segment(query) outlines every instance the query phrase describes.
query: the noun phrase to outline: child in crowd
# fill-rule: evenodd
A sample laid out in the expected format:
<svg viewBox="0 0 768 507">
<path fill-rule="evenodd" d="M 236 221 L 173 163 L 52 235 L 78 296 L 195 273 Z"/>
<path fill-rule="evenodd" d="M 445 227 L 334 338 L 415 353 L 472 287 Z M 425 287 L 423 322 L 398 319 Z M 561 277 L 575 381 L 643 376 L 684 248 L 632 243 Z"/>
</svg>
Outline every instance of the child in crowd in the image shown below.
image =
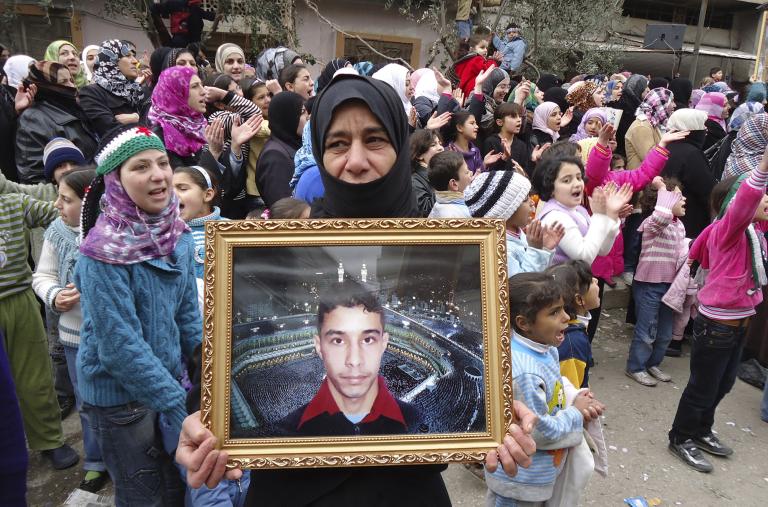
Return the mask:
<svg viewBox="0 0 768 507">
<path fill-rule="evenodd" d="M 410 137 L 410 147 L 412 170 L 412 185 L 414 197 L 417 205 L 419 216 L 423 217 L 427 217 L 431 211 L 435 201 L 435 195 L 434 190 L 429 183 L 428 174 L 429 163 L 434 155 L 444 151 L 439 135 L 436 130 L 426 129 L 418 129 Z"/>
<path fill-rule="evenodd" d="M 519 104 L 512 102 L 506 102 L 499 105 L 494 112 L 494 117 L 497 133 L 486 138 L 483 148 L 483 153 L 487 154 L 492 152 L 504 154 L 497 162 L 486 166 L 486 170 L 524 170 L 527 174 L 530 164 L 530 154 L 528 150 L 528 144 L 517 137 L 521 131 L 525 110 Z"/>
<path fill-rule="evenodd" d="M 485 168 L 495 164 L 501 159 L 504 154 L 503 152 L 498 153 L 491 151 L 483 157 L 479 148 L 474 144 L 477 140 L 479 127 L 473 114 L 464 110 L 460 110 L 453 113 L 446 131 L 446 138 L 447 144 L 444 148 L 448 151 L 456 152 L 462 155 L 471 174 L 475 174 L 485 170 Z"/>
<path fill-rule="evenodd" d="M 32 286 L 38 297 L 54 312 L 59 315 L 58 326 L 58 338 L 63 346 L 70 378 L 73 384 L 76 400 L 76 409 L 80 414 L 81 425 L 85 455 L 84 469 L 86 473 L 78 488 L 94 493 L 101 489 L 109 479 L 99 448 L 85 414 L 82 410 L 82 400 L 79 394 L 76 370 L 76 360 L 80 337 L 80 328 L 82 321 L 80 294 L 75 287 L 73 277 L 75 264 L 79 256 L 79 245 L 78 241 L 82 201 L 87 187 L 96 175 L 95 171 L 90 169 L 74 170 L 59 179 L 58 196 L 54 204 L 60 216 L 47 228 L 39 264 L 36 271 L 33 275 Z"/>
<path fill-rule="evenodd" d="M 19 401 L 28 445 L 31 450 L 41 451 L 56 470 L 74 466 L 79 460 L 77 453 L 64 442 L 59 408 L 54 390 L 53 377 L 46 336 L 39 304 L 31 287 L 32 273 L 27 261 L 29 253 L 27 238 L 31 229 L 38 227 L 46 227 L 55 220 L 58 214 L 52 202 L 39 201 L 26 195 L 15 194 L 0 194 L 0 328 L 4 336 L 4 347 L 7 353 Z"/>
<path fill-rule="evenodd" d="M 468 168 L 464 158 L 461 154 L 453 151 L 444 151 L 433 156 L 430 161 L 428 172 L 429 183 L 436 191 L 436 201 L 428 218 L 473 218 L 464 200 L 464 191 L 472 180 L 472 174 Z"/>
<path fill-rule="evenodd" d="M 644 386 L 655 386 L 657 381 L 668 382 L 672 378 L 659 368 L 672 336 L 673 310 L 661 302 L 676 275 L 678 258 L 685 245 L 685 228 L 679 218 L 685 215 L 685 202 L 678 181 L 657 177 L 643 191 L 642 206 L 645 213 L 653 213 L 643 221 L 638 230 L 642 235 L 641 253 L 632 288 L 637 318 L 626 367 L 626 375 Z"/>
<path fill-rule="evenodd" d="M 690 320 L 696 317 L 696 295 L 698 291 L 698 285 L 695 278 L 691 273 L 692 268 L 688 258 L 691 240 L 686 238 L 684 242 L 676 265 L 677 271 L 671 286 L 662 299 L 663 303 L 672 309 L 673 314 L 672 338 L 665 353 L 666 357 L 680 357 L 682 353 L 682 342 L 685 330 Z"/>
<path fill-rule="evenodd" d="M 306 202 L 295 198 L 286 197 L 275 202 L 270 209 L 270 219 L 308 219 L 310 216 L 311 207 Z"/>
<path fill-rule="evenodd" d="M 506 220 L 506 233 L 508 273 L 509 278 L 521 272 L 540 272 L 545 270 L 551 261 L 556 247 L 565 232 L 559 223 L 552 226 L 542 226 L 538 220 L 532 221 L 534 212 L 533 202 L 530 196 L 531 184 L 527 178 L 513 171 L 490 171 L 476 176 L 464 192 L 465 201 L 473 217 L 478 218 L 498 218 Z"/>
<path fill-rule="evenodd" d="M 574 463 L 572 458 L 583 458 L 583 453 L 570 453 L 584 444 L 583 428 L 586 421 L 599 417 L 604 407 L 586 389 L 577 393 L 570 404 L 566 402 L 566 393 L 560 370 L 557 348 L 563 341 L 569 317 L 564 308 L 561 286 L 553 282 L 552 276 L 544 273 L 520 273 L 509 280 L 510 312 L 513 333 L 511 338 L 513 387 L 516 396 L 539 416 L 533 435 L 538 447 L 528 468 L 519 468 L 516 476 L 510 477 L 500 470 L 493 473 L 486 472 L 486 483 L 488 487 L 487 505 L 506 506 L 529 505 L 528 502 L 544 502 L 559 499 L 563 505 L 578 505 L 578 496 L 586 485 L 592 472 L 588 463 Z M 587 450 L 587 459 L 592 459 Z"/>
<path fill-rule="evenodd" d="M 205 222 L 212 220 L 222 220 L 220 209 L 216 204 L 219 196 L 218 182 L 216 176 L 206 169 L 200 166 L 183 166 L 175 169 L 173 176 L 173 188 L 179 202 L 179 210 L 181 219 L 190 227 L 194 241 L 194 255 L 196 271 L 196 276 L 200 281 L 204 276 L 205 244 Z"/>
<path fill-rule="evenodd" d="M 590 318 L 590 310 L 600 307 L 600 298 L 597 278 L 593 277 L 590 267 L 585 262 L 572 260 L 565 263 L 551 268 L 547 271 L 563 288 L 564 307 L 570 318 L 564 337 L 564 341 L 558 347 L 561 373 L 575 386 L 583 388 L 589 387 L 589 368 L 592 361 L 592 353 L 591 344 L 586 331 Z"/>
<path fill-rule="evenodd" d="M 631 188 L 627 185 L 617 189 L 615 185 L 595 189 L 591 202 L 592 217 L 581 204 L 583 199 L 585 187 L 584 176 L 584 166 L 579 158 L 571 157 L 558 158 L 552 157 L 539 161 L 534 179 L 541 186 L 538 190 L 541 200 L 546 202 L 540 212 L 539 217 L 543 225 L 553 225 L 557 222 L 563 225 L 565 232 L 558 246 L 553 260 L 553 264 L 560 264 L 569 259 L 582 260 L 591 264 L 598 255 L 608 254 L 619 229 L 619 212 L 632 196 Z"/>
<path fill-rule="evenodd" d="M 721 442 L 712 430 L 715 412 L 719 403 L 734 385 L 750 317 L 755 315 L 755 307 L 763 301 L 762 288 L 768 282 L 765 271 L 766 247 L 764 236 L 768 219 L 768 196 L 765 191 L 768 180 L 768 153 L 765 153 L 760 163 L 748 174 L 723 180 L 714 187 L 711 198 L 712 210 L 718 217 L 694 241 L 689 257 L 700 263 L 702 268 L 708 271 L 704 284 L 698 292 L 698 315 L 694 319 L 689 381 L 681 397 L 669 437 L 669 449 L 684 462 L 698 471 L 708 472 L 713 469 L 712 464 L 701 454 L 700 449 L 718 456 L 730 456 L 734 450 Z"/>
<path fill-rule="evenodd" d="M 615 172 L 620 172 L 626 170 L 626 157 L 623 155 L 618 153 L 614 153 L 611 158 L 610 169 Z"/>
<path fill-rule="evenodd" d="M 79 394 L 115 487 L 117 505 L 147 505 L 175 504 L 183 497 L 184 487 L 171 455 L 158 444 L 162 441 L 178 440 L 183 419 L 187 416 L 185 388 L 180 384 L 182 355 L 190 358 L 201 341 L 202 325 L 198 304 L 193 238 L 180 215 L 178 199 L 173 191 L 173 174 L 163 142 L 146 127 L 126 126 L 113 130 L 103 139 L 97 157 L 97 176 L 85 196 L 81 224 L 80 257 L 75 268 L 75 285 L 80 290 L 83 319 L 77 365 Z M 145 487 L 146 476 L 153 478 L 153 488 Z"/>
<path fill-rule="evenodd" d="M 497 63 L 494 59 L 487 58 L 489 43 L 489 36 L 482 34 L 473 34 L 469 40 L 469 53 L 458 59 L 451 67 L 446 75 L 452 80 L 454 85 L 461 89 L 464 95 L 468 97 L 474 88 L 476 79 L 479 73 L 488 69 Z"/>
<path fill-rule="evenodd" d="M 58 137 L 52 139 L 46 144 L 43 154 L 43 160 L 45 179 L 50 182 L 58 182 L 63 175 L 78 167 L 85 165 L 86 161 L 81 150 L 68 139 Z"/>
</svg>

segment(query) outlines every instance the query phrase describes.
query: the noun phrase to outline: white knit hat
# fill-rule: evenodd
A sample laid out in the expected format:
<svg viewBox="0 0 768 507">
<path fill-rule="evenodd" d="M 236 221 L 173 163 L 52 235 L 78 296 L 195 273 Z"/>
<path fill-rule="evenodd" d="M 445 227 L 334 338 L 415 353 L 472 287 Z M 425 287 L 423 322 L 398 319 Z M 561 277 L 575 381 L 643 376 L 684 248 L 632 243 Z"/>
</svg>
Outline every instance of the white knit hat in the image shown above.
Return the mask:
<svg viewBox="0 0 768 507">
<path fill-rule="evenodd" d="M 526 177 L 514 171 L 492 171 L 477 174 L 464 191 L 465 202 L 474 218 L 498 218 L 508 220 L 528 197 L 531 189 L 531 183 Z"/>
</svg>

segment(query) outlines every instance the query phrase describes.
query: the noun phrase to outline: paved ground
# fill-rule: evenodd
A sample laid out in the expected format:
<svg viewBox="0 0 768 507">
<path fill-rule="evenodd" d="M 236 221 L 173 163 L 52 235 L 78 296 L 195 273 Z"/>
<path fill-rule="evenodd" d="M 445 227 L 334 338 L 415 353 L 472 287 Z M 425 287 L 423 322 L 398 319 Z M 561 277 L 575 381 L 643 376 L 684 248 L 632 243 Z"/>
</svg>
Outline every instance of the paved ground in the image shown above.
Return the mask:
<svg viewBox="0 0 768 507">
<path fill-rule="evenodd" d="M 610 310 L 604 315 L 594 347 L 594 355 L 598 364 L 590 375 L 596 396 L 609 405 L 604 422 L 609 449 L 609 475 L 606 479 L 594 475 L 580 505 L 621 506 L 625 497 L 644 496 L 648 499 L 659 498 L 664 506 L 683 505 L 701 507 L 719 506 L 756 507 L 768 504 L 768 467 L 766 460 L 768 445 L 768 425 L 759 419 L 760 391 L 738 380 L 734 389 L 723 401 L 717 414 L 716 429 L 724 441 L 734 447 L 735 455 L 728 459 L 711 458 L 717 467 L 712 474 L 701 474 L 689 469 L 667 452 L 666 434 L 688 375 L 688 357 L 667 359 L 663 366 L 675 379 L 671 383 L 648 389 L 635 383 L 622 374 L 632 327 L 623 324 L 623 311 Z M 31 506 L 60 506 L 81 479 L 81 471 L 77 468 L 54 473 L 39 456 L 32 456 L 29 478 L 29 502 Z M 459 465 L 449 467 L 444 475 L 454 506 L 484 506 L 485 485 Z M 68 442 L 74 445 L 79 441 L 79 420 L 73 414 L 65 422 Z M 102 494 L 110 495 L 108 488 Z"/>
</svg>

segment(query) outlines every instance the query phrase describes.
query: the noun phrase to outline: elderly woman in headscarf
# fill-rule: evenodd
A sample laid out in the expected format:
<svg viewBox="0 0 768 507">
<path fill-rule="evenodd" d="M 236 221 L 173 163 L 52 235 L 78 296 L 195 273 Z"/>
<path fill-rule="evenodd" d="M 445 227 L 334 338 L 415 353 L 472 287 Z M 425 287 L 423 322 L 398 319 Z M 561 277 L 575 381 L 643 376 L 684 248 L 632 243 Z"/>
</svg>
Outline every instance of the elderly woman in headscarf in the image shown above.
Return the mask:
<svg viewBox="0 0 768 507">
<path fill-rule="evenodd" d="M 727 127 L 726 120 L 729 116 L 730 106 L 726 97 L 723 93 L 715 92 L 709 92 L 704 95 L 694 109 L 706 112 L 707 116 L 706 124 L 707 134 L 703 148 L 705 151 L 717 143 L 727 135 Z"/>
<path fill-rule="evenodd" d="M 82 65 L 79 54 L 75 46 L 71 42 L 64 40 L 57 40 L 48 45 L 42 60 L 48 61 L 57 62 L 66 66 L 73 77 L 75 84 L 78 89 L 88 84 L 85 71 Z"/>
<path fill-rule="evenodd" d="M 635 120 L 627 131 L 625 138 L 625 142 L 627 161 L 627 169 L 634 169 L 638 168 L 649 151 L 660 142 L 662 134 L 666 131 L 666 123 L 675 108 L 674 97 L 671 91 L 666 88 L 657 88 L 650 91 L 638 108 L 635 114 Z"/>
<path fill-rule="evenodd" d="M 715 177 L 712 173 L 703 151 L 703 145 L 706 134 L 706 114 L 701 111 L 689 109 L 683 109 L 673 113 L 667 122 L 668 131 L 690 131 L 684 139 L 671 142 L 667 145 L 669 157 L 661 176 L 675 178 L 681 182 L 683 195 L 686 199 L 686 214 L 680 218 L 685 226 L 686 237 L 695 238 L 710 224 L 710 210 L 709 201 L 711 192 L 716 183 Z"/>
<path fill-rule="evenodd" d="M 616 152 L 622 154 L 626 155 L 625 138 L 627 132 L 629 128 L 635 120 L 635 113 L 649 91 L 647 78 L 638 74 L 633 74 L 625 81 L 621 97 L 615 104 L 611 104 L 611 107 L 621 110 L 622 114 L 616 134 L 617 144 Z"/>
<path fill-rule="evenodd" d="M 215 65 L 216 71 L 231 76 L 234 80 L 238 81 L 244 77 L 245 63 L 245 55 L 243 49 L 237 45 L 232 43 L 226 43 L 219 46 L 215 55 Z"/>
<path fill-rule="evenodd" d="M 91 129 L 87 115 L 77 102 L 78 92 L 68 67 L 57 62 L 44 61 L 33 64 L 29 70 L 28 81 L 37 87 L 34 103 L 19 116 L 16 138 L 16 162 L 20 180 L 24 183 L 37 183 L 46 181 L 43 160 L 44 149 L 51 139 L 61 137 L 72 141 L 82 153 L 86 160 L 91 160 L 97 148 L 97 137 Z"/>
<path fill-rule="evenodd" d="M 92 83 L 80 89 L 80 104 L 88 117 L 93 128 L 99 136 L 122 124 L 140 123 L 145 118 L 149 105 L 149 97 L 146 97 L 142 86 L 136 82 L 139 72 L 135 46 L 131 41 L 112 39 L 102 42 L 94 66 Z"/>
</svg>

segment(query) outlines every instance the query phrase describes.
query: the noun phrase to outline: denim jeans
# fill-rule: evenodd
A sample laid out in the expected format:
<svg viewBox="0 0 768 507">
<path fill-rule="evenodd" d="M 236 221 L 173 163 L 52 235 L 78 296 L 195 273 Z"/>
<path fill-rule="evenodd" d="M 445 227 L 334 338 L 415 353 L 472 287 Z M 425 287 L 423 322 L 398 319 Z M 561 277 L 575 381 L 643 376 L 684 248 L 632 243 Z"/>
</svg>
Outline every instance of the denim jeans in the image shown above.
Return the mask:
<svg viewBox="0 0 768 507">
<path fill-rule="evenodd" d="M 694 319 L 689 381 L 681 397 L 669 437 L 671 442 L 679 443 L 687 439 L 709 435 L 712 429 L 715 411 L 719 403 L 732 388 L 734 384 L 744 345 L 747 327 L 728 326 L 707 318 L 700 314 Z"/>
<path fill-rule="evenodd" d="M 158 426 L 158 414 L 147 407 L 135 402 L 123 405 L 111 407 L 95 407 L 84 402 L 83 407 L 102 453 L 103 459 L 109 472 L 115 487 L 115 502 L 117 507 L 139 506 L 144 507 L 183 506 L 185 488 L 178 471 L 173 464 L 173 460 L 163 448 L 162 438 Z"/>
<path fill-rule="evenodd" d="M 472 34 L 472 19 L 470 18 L 467 20 L 456 20 L 457 30 L 459 39 L 469 39 Z"/>
<path fill-rule="evenodd" d="M 648 368 L 660 365 L 671 340 L 674 318 L 674 314 L 671 308 L 662 303 L 661 299 L 670 287 L 670 283 L 649 283 L 635 280 L 632 286 L 637 320 L 627 362 L 627 371 L 632 372 L 644 371 Z"/>
<path fill-rule="evenodd" d="M 82 402 L 78 390 L 76 362 L 78 348 L 64 345 L 63 348 L 69 373 L 69 377 L 73 385 L 76 403 L 76 409 L 79 413 L 83 435 L 84 453 L 85 454 L 83 468 L 84 470 L 101 472 L 106 471 L 106 466 L 102 460 L 101 451 L 98 443 L 88 421 L 88 416 L 82 409 Z"/>
<path fill-rule="evenodd" d="M 761 417 L 763 421 L 768 422 L 768 381 L 766 381 L 763 396 L 761 408 Z"/>
</svg>

